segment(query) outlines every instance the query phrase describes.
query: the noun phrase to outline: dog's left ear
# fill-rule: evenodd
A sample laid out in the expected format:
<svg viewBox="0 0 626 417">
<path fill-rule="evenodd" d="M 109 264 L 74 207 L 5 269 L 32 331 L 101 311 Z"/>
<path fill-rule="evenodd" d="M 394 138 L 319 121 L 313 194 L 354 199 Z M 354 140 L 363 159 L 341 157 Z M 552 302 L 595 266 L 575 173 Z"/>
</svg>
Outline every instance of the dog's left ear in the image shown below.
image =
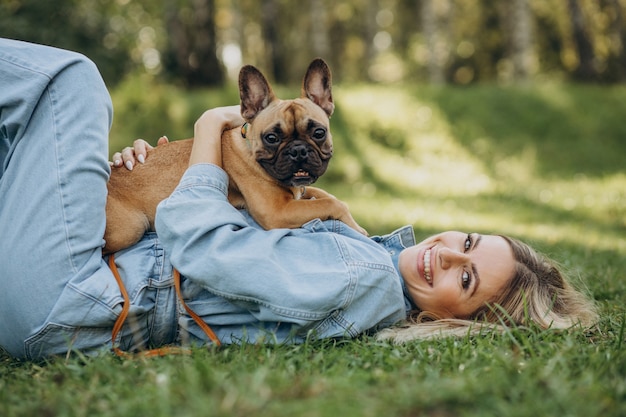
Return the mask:
<svg viewBox="0 0 626 417">
<path fill-rule="evenodd" d="M 247 65 L 240 70 L 239 79 L 239 85 L 241 104 L 241 115 L 247 121 L 251 121 L 258 113 L 269 105 L 272 101 L 276 99 L 271 87 L 261 72 L 253 66 Z"/>
<path fill-rule="evenodd" d="M 329 117 L 334 113 L 334 107 L 331 88 L 332 81 L 330 69 L 323 59 L 317 58 L 311 62 L 304 78 L 301 93 L 302 98 L 308 98 L 324 110 Z"/>
</svg>

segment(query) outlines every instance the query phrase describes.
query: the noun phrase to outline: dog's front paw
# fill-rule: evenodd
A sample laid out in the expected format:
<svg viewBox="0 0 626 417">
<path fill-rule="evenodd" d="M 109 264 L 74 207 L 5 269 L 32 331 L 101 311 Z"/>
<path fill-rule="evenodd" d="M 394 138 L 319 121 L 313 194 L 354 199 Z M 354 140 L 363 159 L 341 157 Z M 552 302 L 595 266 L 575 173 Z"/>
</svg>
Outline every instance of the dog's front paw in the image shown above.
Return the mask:
<svg viewBox="0 0 626 417">
<path fill-rule="evenodd" d="M 353 229 L 362 234 L 365 236 L 369 236 L 369 234 L 365 228 L 361 227 L 350 215 L 350 219 L 347 220 L 349 221 L 341 220 Z"/>
<path fill-rule="evenodd" d="M 353 229 L 365 236 L 369 236 L 369 233 L 355 221 L 350 212 L 347 204 L 339 200 L 336 200 L 341 203 L 343 209 L 343 213 L 338 219 Z"/>
</svg>

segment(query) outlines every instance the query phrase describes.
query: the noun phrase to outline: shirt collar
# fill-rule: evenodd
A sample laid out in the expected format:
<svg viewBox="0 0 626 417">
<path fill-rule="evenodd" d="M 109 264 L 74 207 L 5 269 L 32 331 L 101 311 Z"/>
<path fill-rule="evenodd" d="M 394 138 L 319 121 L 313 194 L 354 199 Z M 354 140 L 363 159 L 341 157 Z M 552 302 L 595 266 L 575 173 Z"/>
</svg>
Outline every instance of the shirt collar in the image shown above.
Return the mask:
<svg viewBox="0 0 626 417">
<path fill-rule="evenodd" d="M 372 237 L 372 239 L 384 247 L 390 254 L 401 285 L 405 301 L 405 309 L 407 314 L 411 311 L 418 309 L 409 294 L 399 269 L 398 260 L 400 252 L 404 249 L 415 245 L 416 243 L 413 227 L 408 225 L 400 228 L 386 235 Z"/>
</svg>

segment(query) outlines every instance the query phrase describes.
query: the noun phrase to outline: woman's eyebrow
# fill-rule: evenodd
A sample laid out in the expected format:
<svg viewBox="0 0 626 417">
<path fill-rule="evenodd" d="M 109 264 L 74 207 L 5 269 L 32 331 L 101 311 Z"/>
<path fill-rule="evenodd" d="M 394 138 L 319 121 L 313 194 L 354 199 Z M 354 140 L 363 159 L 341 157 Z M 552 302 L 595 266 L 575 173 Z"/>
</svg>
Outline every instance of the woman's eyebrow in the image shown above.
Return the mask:
<svg viewBox="0 0 626 417">
<path fill-rule="evenodd" d="M 480 284 L 480 277 L 476 268 L 476 267 L 475 263 L 472 263 L 472 272 L 474 276 L 475 282 L 472 292 L 470 296 L 473 296 L 477 290 Z M 476 235 L 473 246 L 472 250 L 476 250 L 476 249 L 481 241 L 483 235 L 477 234 Z"/>
</svg>

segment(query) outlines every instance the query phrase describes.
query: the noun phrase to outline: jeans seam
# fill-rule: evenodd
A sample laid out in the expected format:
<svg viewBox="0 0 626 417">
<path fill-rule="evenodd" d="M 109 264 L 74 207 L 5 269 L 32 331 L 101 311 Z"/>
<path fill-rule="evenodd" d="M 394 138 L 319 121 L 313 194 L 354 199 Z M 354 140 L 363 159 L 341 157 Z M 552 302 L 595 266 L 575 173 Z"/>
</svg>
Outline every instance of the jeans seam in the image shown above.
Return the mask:
<svg viewBox="0 0 626 417">
<path fill-rule="evenodd" d="M 59 202 L 61 210 L 61 214 L 63 219 L 63 228 L 65 236 L 65 244 L 68 251 L 68 259 L 73 272 L 77 272 L 77 267 L 74 261 L 74 256 L 70 239 L 65 202 L 65 197 L 62 174 L 61 170 L 62 166 L 62 157 L 59 151 L 59 140 L 57 122 L 57 103 L 55 98 L 56 92 L 52 79 L 44 91 L 44 95 L 49 99 L 52 116 L 53 134 L 55 139 L 54 142 L 54 147 L 56 155 L 55 159 L 57 164 L 56 174 L 57 184 L 59 191 Z"/>
</svg>

